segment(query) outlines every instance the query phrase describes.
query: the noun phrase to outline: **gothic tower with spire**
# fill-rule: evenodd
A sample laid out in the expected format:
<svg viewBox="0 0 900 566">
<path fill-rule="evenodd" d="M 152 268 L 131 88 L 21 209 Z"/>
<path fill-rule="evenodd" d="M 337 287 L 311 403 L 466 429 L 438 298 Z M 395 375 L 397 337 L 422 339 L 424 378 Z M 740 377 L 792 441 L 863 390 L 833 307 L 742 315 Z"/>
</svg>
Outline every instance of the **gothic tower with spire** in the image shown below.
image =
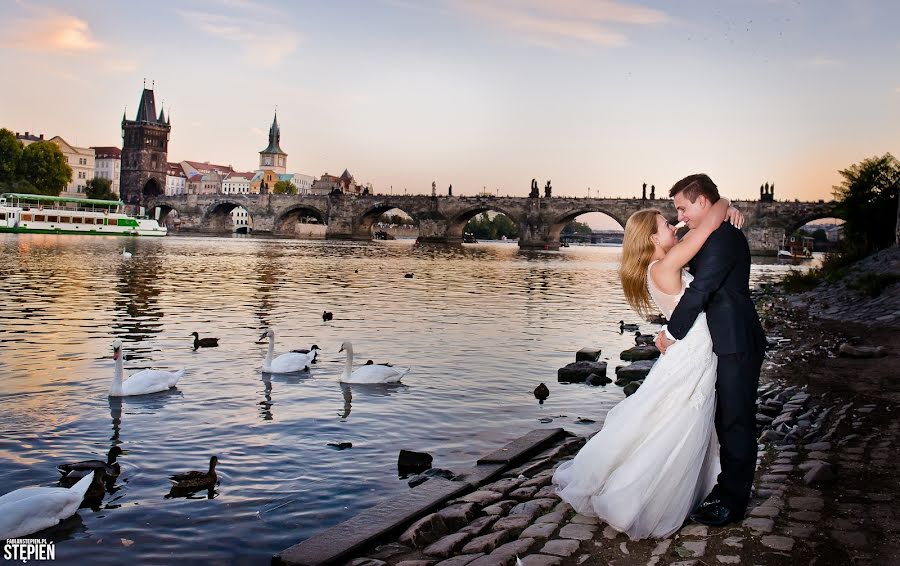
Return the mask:
<svg viewBox="0 0 900 566">
<path fill-rule="evenodd" d="M 280 128 L 277 122 L 277 113 L 276 113 L 269 131 L 269 142 L 267 147 L 263 150 L 259 152 L 260 157 L 259 164 L 260 170 L 271 170 L 279 174 L 285 174 L 287 171 L 286 165 L 287 155 L 280 147 Z"/>
<path fill-rule="evenodd" d="M 145 197 L 155 196 L 164 194 L 166 183 L 167 161 L 167 148 L 171 126 L 169 119 L 165 116 L 163 108 L 156 114 L 154 91 L 144 87 L 135 120 L 127 120 L 123 113 L 122 130 L 123 142 L 121 168 L 120 197 L 127 205 L 140 205 Z"/>
</svg>

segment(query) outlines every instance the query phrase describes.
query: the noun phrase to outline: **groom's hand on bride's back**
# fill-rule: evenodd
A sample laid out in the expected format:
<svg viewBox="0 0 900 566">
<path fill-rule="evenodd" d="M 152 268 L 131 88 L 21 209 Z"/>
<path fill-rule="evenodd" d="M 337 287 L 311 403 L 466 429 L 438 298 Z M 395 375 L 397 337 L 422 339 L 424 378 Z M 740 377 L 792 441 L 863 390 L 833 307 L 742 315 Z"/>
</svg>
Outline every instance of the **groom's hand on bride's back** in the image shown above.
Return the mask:
<svg viewBox="0 0 900 566">
<path fill-rule="evenodd" d="M 665 331 L 660 331 L 657 335 L 655 339 L 655 346 L 659 349 L 661 353 L 665 353 L 668 347 L 672 345 L 675 341 L 671 340 L 666 336 Z"/>
</svg>

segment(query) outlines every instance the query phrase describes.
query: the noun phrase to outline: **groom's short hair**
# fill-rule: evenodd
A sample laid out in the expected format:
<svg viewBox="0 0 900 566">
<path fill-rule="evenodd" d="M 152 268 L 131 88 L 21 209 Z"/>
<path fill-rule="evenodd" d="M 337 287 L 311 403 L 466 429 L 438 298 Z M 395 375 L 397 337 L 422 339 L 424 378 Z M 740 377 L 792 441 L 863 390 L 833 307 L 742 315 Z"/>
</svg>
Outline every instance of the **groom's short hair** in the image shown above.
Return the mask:
<svg viewBox="0 0 900 566">
<path fill-rule="evenodd" d="M 717 202 L 720 198 L 717 186 L 707 174 L 692 174 L 680 180 L 672 186 L 669 193 L 670 199 L 680 193 L 691 202 L 695 202 L 698 196 L 703 195 L 713 204 Z"/>
</svg>

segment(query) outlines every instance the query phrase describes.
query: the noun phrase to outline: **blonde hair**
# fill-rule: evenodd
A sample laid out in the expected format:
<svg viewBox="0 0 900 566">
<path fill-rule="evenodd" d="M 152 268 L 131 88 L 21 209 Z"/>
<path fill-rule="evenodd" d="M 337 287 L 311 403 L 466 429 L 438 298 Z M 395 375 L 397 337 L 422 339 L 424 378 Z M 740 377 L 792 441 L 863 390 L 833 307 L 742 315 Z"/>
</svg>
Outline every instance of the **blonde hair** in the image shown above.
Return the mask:
<svg viewBox="0 0 900 566">
<path fill-rule="evenodd" d="M 619 275 L 625 297 L 629 305 L 640 315 L 646 319 L 652 314 L 654 309 L 647 286 L 648 267 L 655 249 L 649 238 L 657 232 L 656 217 L 662 213 L 657 209 L 643 209 L 633 214 L 626 222 L 623 243 L 623 255 L 619 271 Z"/>
</svg>

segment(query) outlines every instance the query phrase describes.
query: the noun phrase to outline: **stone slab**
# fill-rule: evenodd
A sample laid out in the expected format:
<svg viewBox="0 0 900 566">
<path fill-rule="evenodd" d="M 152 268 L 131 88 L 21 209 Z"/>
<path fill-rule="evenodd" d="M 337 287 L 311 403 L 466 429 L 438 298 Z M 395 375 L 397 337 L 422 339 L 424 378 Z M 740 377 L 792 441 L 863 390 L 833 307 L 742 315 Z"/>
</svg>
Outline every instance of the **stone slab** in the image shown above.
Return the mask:
<svg viewBox="0 0 900 566">
<path fill-rule="evenodd" d="M 327 564 L 349 556 L 355 551 L 402 528 L 424 514 L 471 488 L 467 483 L 450 481 L 443 478 L 435 477 L 415 488 L 362 512 L 350 519 L 323 531 L 273 556 L 273 564 L 304 566 L 315 566 Z"/>
<path fill-rule="evenodd" d="M 585 361 L 594 362 L 598 361 L 602 352 L 600 348 L 584 347 L 579 350 L 576 354 L 576 361 Z"/>
<path fill-rule="evenodd" d="M 564 428 L 553 428 L 551 429 L 540 429 L 534 430 L 516 439 L 499 449 L 483 457 L 477 461 L 477 465 L 494 464 L 512 465 L 523 460 L 530 454 L 535 452 L 552 441 L 561 439 L 565 434 Z"/>
</svg>

